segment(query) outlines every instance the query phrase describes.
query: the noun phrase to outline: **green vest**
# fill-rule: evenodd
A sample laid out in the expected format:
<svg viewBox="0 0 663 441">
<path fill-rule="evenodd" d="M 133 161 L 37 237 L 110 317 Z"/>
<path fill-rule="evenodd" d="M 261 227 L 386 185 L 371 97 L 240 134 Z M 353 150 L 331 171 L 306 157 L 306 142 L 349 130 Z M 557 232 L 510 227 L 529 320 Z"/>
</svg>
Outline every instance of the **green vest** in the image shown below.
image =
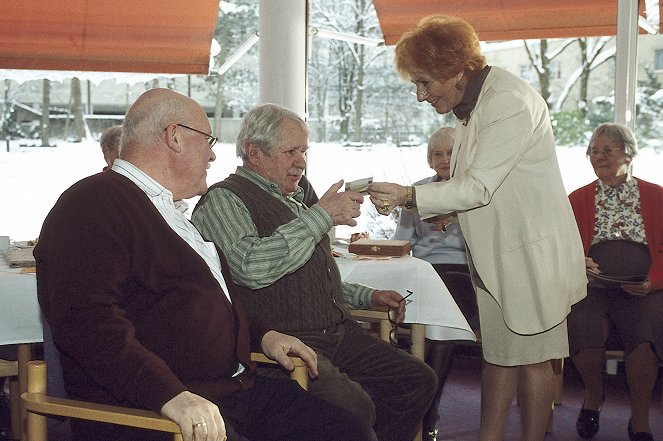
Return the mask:
<svg viewBox="0 0 663 441">
<path fill-rule="evenodd" d="M 292 333 L 326 329 L 348 318 L 348 312 L 343 295 L 340 273 L 332 255 L 329 238 L 326 234 L 316 245 L 312 255 L 306 264 L 267 287 L 254 290 L 238 284 L 238 290 L 248 314 L 257 318 L 269 327 L 282 332 Z M 297 218 L 288 206 L 271 195 L 249 180 L 233 173 L 227 178 L 209 189 L 220 187 L 231 191 L 241 199 L 247 208 L 258 231 L 259 237 L 270 237 L 278 227 Z"/>
</svg>

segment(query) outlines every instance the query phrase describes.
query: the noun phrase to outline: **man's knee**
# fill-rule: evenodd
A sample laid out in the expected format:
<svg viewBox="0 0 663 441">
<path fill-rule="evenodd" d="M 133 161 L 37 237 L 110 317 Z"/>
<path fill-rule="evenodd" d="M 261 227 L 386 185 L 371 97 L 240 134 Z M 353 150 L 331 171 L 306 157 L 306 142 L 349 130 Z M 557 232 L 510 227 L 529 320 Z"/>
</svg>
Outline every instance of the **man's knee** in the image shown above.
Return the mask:
<svg viewBox="0 0 663 441">
<path fill-rule="evenodd" d="M 319 370 L 319 377 L 309 383 L 309 392 L 315 396 L 322 399 L 350 412 L 355 415 L 361 420 L 367 422 L 371 428 L 375 423 L 376 419 L 375 406 L 373 400 L 360 384 L 349 379 L 347 375 L 339 372 L 335 369 L 329 371 L 323 368 Z"/>
</svg>

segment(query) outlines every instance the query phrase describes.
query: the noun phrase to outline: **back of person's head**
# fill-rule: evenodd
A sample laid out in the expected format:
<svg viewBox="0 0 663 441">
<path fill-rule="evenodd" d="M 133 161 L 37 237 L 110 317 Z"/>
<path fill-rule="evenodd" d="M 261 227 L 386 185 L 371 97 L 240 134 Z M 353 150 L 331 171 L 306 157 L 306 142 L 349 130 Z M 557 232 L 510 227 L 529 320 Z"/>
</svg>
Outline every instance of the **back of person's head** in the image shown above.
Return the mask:
<svg viewBox="0 0 663 441">
<path fill-rule="evenodd" d="M 637 155 L 638 149 L 638 142 L 632 129 L 624 124 L 614 123 L 603 123 L 595 128 L 590 139 L 586 152 L 587 156 L 589 156 L 590 152 L 594 146 L 596 139 L 601 136 L 605 136 L 623 148 L 625 156 L 632 159 Z"/>
<path fill-rule="evenodd" d="M 429 139 L 428 144 L 427 153 L 427 157 L 428 163 L 431 168 L 433 167 L 432 157 L 434 149 L 444 146 L 453 146 L 454 140 L 455 129 L 452 127 L 441 127 L 434 132 Z"/>
<path fill-rule="evenodd" d="M 413 72 L 424 72 L 442 79 L 449 79 L 463 71 L 470 73 L 481 71 L 486 65 L 486 59 L 481 53 L 480 41 L 474 29 L 465 21 L 456 17 L 437 15 L 422 18 L 414 29 L 402 35 L 395 49 L 395 56 L 396 68 L 400 76 L 407 80 Z"/>
<path fill-rule="evenodd" d="M 103 131 L 99 141 L 103 155 L 108 167 L 112 166 L 114 160 L 119 157 L 120 149 L 120 139 L 122 131 L 122 125 L 114 125 Z"/>
<path fill-rule="evenodd" d="M 275 146 L 277 145 L 282 133 L 282 122 L 287 119 L 293 120 L 299 123 L 303 130 L 308 134 L 309 132 L 306 122 L 296 113 L 282 106 L 271 103 L 267 103 L 256 106 L 243 116 L 236 142 L 236 155 L 242 159 L 247 159 L 247 146 L 250 144 L 256 144 L 265 154 L 270 155 Z"/>
<path fill-rule="evenodd" d="M 132 153 L 130 150 L 139 147 L 159 143 L 168 124 L 183 120 L 191 109 L 189 103 L 194 101 L 184 95 L 169 89 L 157 88 L 144 92 L 134 103 L 127 112 L 122 126 L 121 147 L 122 145 L 121 156 Z"/>
</svg>

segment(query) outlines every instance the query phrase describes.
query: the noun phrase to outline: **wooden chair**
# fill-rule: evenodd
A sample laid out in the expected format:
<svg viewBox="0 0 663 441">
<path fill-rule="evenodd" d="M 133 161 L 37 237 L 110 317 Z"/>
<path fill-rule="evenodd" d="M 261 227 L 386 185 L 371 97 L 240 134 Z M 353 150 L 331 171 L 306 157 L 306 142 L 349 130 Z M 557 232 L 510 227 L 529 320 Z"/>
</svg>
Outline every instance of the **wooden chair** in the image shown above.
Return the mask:
<svg viewBox="0 0 663 441">
<path fill-rule="evenodd" d="M 174 441 L 183 441 L 179 426 L 174 422 L 163 417 L 157 413 L 147 410 L 105 405 L 62 398 L 47 396 L 47 364 L 42 360 L 29 361 L 27 368 L 28 372 L 27 392 L 21 395 L 21 403 L 27 411 L 27 441 L 47 441 L 47 416 L 56 416 L 80 419 L 172 433 Z M 295 365 L 291 378 L 299 383 L 303 389 L 307 389 L 308 383 L 308 377 L 304 361 L 297 357 L 291 357 Z M 261 353 L 252 353 L 250 358 L 259 363 L 277 364 Z"/>
<path fill-rule="evenodd" d="M 383 341 L 390 342 L 389 335 L 392 329 L 392 325 L 387 311 L 365 310 L 354 309 L 350 311 L 351 316 L 361 322 L 372 323 L 379 324 L 376 333 Z M 424 347 L 425 341 L 425 325 L 415 323 L 410 325 L 410 337 L 412 341 L 412 346 L 411 351 L 413 355 L 423 361 L 425 353 Z"/>
<path fill-rule="evenodd" d="M 352 316 L 360 322 L 364 322 L 368 324 L 377 324 L 376 333 L 383 341 L 390 342 L 389 336 L 392 330 L 392 325 L 389 319 L 389 314 L 387 311 L 367 310 L 353 309 L 349 311 Z M 412 343 L 411 351 L 412 355 L 423 361 L 425 356 L 425 328 L 423 324 L 411 324 L 410 332 L 410 336 Z M 418 431 L 413 441 L 420 441 L 423 437 L 421 423 Z"/>
<path fill-rule="evenodd" d="M 0 378 L 9 378 L 10 405 L 11 431 L 12 438 L 16 439 L 20 439 L 20 427 L 19 423 L 20 417 L 20 407 L 18 377 L 18 361 L 12 361 L 0 359 Z"/>
</svg>

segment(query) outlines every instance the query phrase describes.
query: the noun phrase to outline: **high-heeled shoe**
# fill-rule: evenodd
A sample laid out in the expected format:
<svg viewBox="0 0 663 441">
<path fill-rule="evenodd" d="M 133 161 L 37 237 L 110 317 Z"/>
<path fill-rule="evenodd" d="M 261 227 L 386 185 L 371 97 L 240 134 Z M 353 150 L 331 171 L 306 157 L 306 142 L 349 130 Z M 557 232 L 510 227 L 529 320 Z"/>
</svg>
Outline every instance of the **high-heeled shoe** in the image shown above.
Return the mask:
<svg viewBox="0 0 663 441">
<path fill-rule="evenodd" d="M 630 441 L 654 441 L 653 435 L 650 433 L 644 432 L 640 432 L 634 433 L 633 430 L 632 426 L 631 419 L 629 419 L 628 428 L 627 428 Z"/>
<path fill-rule="evenodd" d="M 591 439 L 599 432 L 599 423 L 600 409 L 598 410 L 585 409 L 583 404 L 578 416 L 576 424 L 576 428 L 578 435 L 584 439 Z"/>
</svg>

